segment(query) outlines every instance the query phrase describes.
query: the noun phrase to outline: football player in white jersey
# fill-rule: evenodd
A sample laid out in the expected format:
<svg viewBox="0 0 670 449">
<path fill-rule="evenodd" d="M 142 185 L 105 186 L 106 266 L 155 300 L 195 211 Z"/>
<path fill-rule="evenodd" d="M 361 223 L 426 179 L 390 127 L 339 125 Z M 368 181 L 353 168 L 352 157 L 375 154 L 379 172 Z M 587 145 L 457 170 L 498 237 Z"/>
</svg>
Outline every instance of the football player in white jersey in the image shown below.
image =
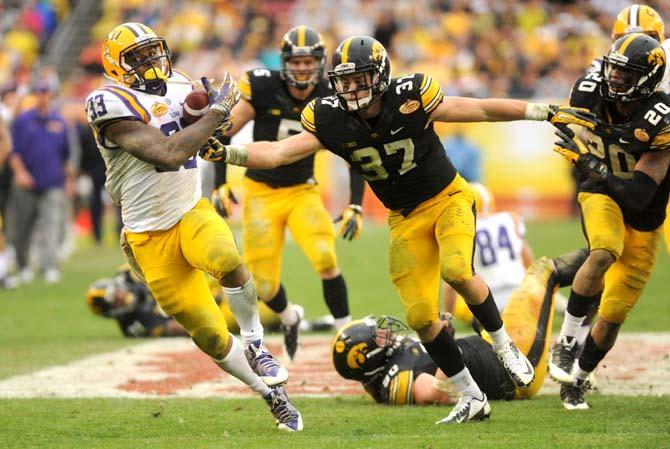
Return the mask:
<svg viewBox="0 0 670 449">
<path fill-rule="evenodd" d="M 517 215 L 510 212 L 495 212 L 493 195 L 484 185 L 477 183 L 469 183 L 475 194 L 475 204 L 477 211 L 476 231 L 475 236 L 476 244 L 473 264 L 476 272 L 486 280 L 493 295 L 498 308 L 502 313 L 511 295 L 518 287 L 523 279 L 526 270 L 532 263 L 534 259 L 532 250 L 525 240 L 525 226 L 523 220 Z M 446 282 L 443 287 L 444 310 L 453 314 L 453 316 L 469 324 L 473 324 L 473 316 L 463 299 Z"/>
<path fill-rule="evenodd" d="M 107 189 L 112 199 L 121 206 L 124 227 L 121 239 L 122 248 L 131 266 L 146 283 L 162 309 L 182 325 L 199 348 L 224 370 L 242 381 L 262 395 L 268 404 L 280 430 L 301 431 L 303 426 L 301 415 L 290 402 L 282 385 L 288 380 L 288 373 L 263 346 L 263 330 L 259 318 L 256 291 L 250 275 L 242 262 L 230 229 L 206 199 L 201 199 L 201 189 L 195 157 L 199 149 L 218 127 L 227 125 L 231 109 L 240 98 L 235 81 L 227 73 L 217 91 L 206 78 L 202 79 L 210 104 L 209 111 L 197 122 L 187 127 L 183 121 L 183 101 L 195 86 L 190 79 L 172 68 L 170 53 L 166 41 L 145 25 L 138 23 L 125 23 L 113 29 L 102 44 L 102 58 L 106 77 L 115 82 L 91 92 L 86 103 L 88 117 L 107 168 Z M 220 281 L 239 324 L 243 343 L 229 334 L 225 320 L 210 291 L 205 271 Z"/>
<path fill-rule="evenodd" d="M 665 59 L 670 59 L 670 39 L 665 38 L 665 28 L 663 20 L 656 10 L 651 7 L 646 5 L 635 4 L 622 9 L 619 13 L 613 25 L 612 32 L 612 38 L 615 40 L 627 34 L 635 32 L 640 32 L 648 35 L 660 42 L 667 55 Z M 664 77 L 659 85 L 658 89 L 666 93 L 670 94 L 670 64 L 666 64 Z M 664 225 L 664 236 L 668 253 L 670 253 L 670 219 L 666 218 Z M 596 59 L 592 63 L 588 70 L 589 73 L 600 73 L 602 66 L 602 59 Z M 666 216 L 670 216 L 670 203 L 667 208 Z"/>
</svg>

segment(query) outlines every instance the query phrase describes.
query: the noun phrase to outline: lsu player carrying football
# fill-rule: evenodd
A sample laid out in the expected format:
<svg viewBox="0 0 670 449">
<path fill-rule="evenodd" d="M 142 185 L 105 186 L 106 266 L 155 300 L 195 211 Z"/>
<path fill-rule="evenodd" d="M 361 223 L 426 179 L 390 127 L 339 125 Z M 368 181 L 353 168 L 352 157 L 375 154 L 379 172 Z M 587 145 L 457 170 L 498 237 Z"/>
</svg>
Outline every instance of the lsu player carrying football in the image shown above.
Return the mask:
<svg viewBox="0 0 670 449">
<path fill-rule="evenodd" d="M 263 329 L 259 319 L 256 292 L 250 275 L 242 263 L 230 229 L 206 199 L 201 199 L 199 176 L 195 160 L 198 150 L 217 127 L 223 127 L 239 97 L 235 81 L 227 73 L 217 91 L 206 78 L 201 78 L 210 102 L 210 110 L 196 123 L 184 128 L 182 103 L 194 87 L 189 78 L 173 69 L 167 42 L 141 23 L 125 23 L 113 29 L 102 43 L 102 58 L 105 75 L 115 82 L 91 92 L 86 103 L 88 118 L 107 168 L 106 186 L 111 198 L 121 206 L 124 227 L 120 244 L 131 267 L 146 283 L 161 308 L 184 327 L 197 346 L 219 366 L 264 397 L 280 430 L 299 431 L 303 425 L 301 416 L 290 402 L 283 386 L 289 375 L 263 346 Z M 225 320 L 212 295 L 205 277 L 205 271 L 216 278 L 223 287 L 240 326 L 244 345 L 229 333 Z"/>
<path fill-rule="evenodd" d="M 578 194 L 584 232 L 590 247 L 590 255 L 575 277 L 560 335 L 552 350 L 549 375 L 562 383 L 561 396 L 566 409 L 585 409 L 589 407 L 584 398 L 588 377 L 614 344 L 620 328 L 642 293 L 655 262 L 670 189 L 670 97 L 658 89 L 666 67 L 666 55 L 659 42 L 646 34 L 632 32 L 616 40 L 603 60 L 601 73 L 591 73 L 577 80 L 572 89 L 570 101 L 572 106 L 590 109 L 599 118 L 595 130 L 582 130 L 577 134 L 565 127 L 556 133 L 560 139 L 556 144 L 555 150 L 574 163 L 582 178 Z M 588 310 L 600 298 L 599 316 L 587 338 L 580 359 L 575 363 L 575 334 Z"/>
<path fill-rule="evenodd" d="M 474 196 L 477 215 L 475 238 L 476 244 L 473 261 L 474 271 L 486 281 L 492 293 L 499 311 L 503 311 L 512 294 L 522 281 L 526 269 L 533 261 L 532 249 L 525 239 L 525 225 L 521 217 L 513 213 L 495 210 L 495 200 L 491 190 L 479 183 L 470 183 Z M 455 290 L 445 283 L 443 287 L 444 310 L 467 324 L 478 326 L 473 320 L 473 315 L 462 298 L 458 296 Z"/>
<path fill-rule="evenodd" d="M 331 219 L 322 201 L 314 175 L 314 154 L 272 170 L 247 169 L 244 181 L 243 258 L 253 277 L 260 297 L 282 320 L 286 350 L 290 358 L 294 358 L 298 345 L 298 331 L 303 311 L 288 301 L 286 291 L 280 281 L 282 250 L 287 227 L 321 279 L 324 299 L 335 320 L 336 329 L 350 321 L 347 288 L 337 261 L 335 250 L 335 235 Z M 232 136 L 253 119 L 253 140 L 280 140 L 301 132 L 300 113 L 313 98 L 333 95 L 324 76 L 326 61 L 323 39 L 317 31 L 305 26 L 296 26 L 284 35 L 281 46 L 281 71 L 276 71 L 263 68 L 247 71 L 238 84 L 243 98 L 232 110 L 233 126 L 225 135 Z M 345 238 L 355 239 L 360 232 L 362 211 L 361 204 L 364 182 L 360 174 L 350 170 L 351 188 L 350 205 L 344 213 L 341 231 Z M 226 164 L 216 164 L 216 189 L 213 195 L 215 207 L 225 216 L 229 214 L 230 191 L 226 183 Z"/>
<path fill-rule="evenodd" d="M 399 330 L 405 326 L 397 320 L 386 317 L 376 321 L 373 317 L 367 317 L 362 320 L 357 320 L 342 328 L 335 337 L 331 350 L 334 366 L 342 377 L 361 382 L 368 393 L 379 403 L 393 405 L 409 405 L 454 404 L 458 399 L 458 392 L 444 373 L 427 354 L 423 345 L 410 337 L 401 337 Z M 515 386 L 499 362 L 487 336 L 474 335 L 456 339 L 465 363 L 480 389 L 492 400 L 528 399 L 534 396 L 542 387 L 547 370 L 547 361 L 553 318 L 553 303 L 558 287 L 570 285 L 575 273 L 587 256 L 587 251 L 583 248 L 552 259 L 541 257 L 530 266 L 517 289 L 513 292 L 503 313 L 503 318 L 511 337 L 535 368 L 535 378 L 527 389 Z M 445 327 L 452 329 L 449 322 L 444 321 Z"/>
<path fill-rule="evenodd" d="M 661 43 L 666 53 L 666 61 L 669 54 L 670 56 L 670 39 L 665 39 L 665 28 L 663 20 L 656 10 L 651 7 L 646 5 L 635 4 L 622 9 L 617 16 L 612 28 L 612 38 L 615 40 L 629 33 L 638 32 L 646 34 L 652 37 Z M 670 64 L 666 64 L 665 73 L 658 88 L 664 92 L 670 94 Z M 664 225 L 664 233 L 667 252 L 670 253 L 670 219 L 666 218 Z M 595 59 L 589 68 L 588 73 L 594 72 L 600 73 L 602 66 L 602 59 Z M 670 216 L 670 203 L 666 210 L 666 216 Z"/>
<path fill-rule="evenodd" d="M 486 284 L 472 269 L 475 226 L 474 197 L 469 185 L 457 172 L 446 156 L 432 122 L 503 121 L 524 119 L 578 124 L 593 127 L 590 117 L 575 109 L 504 99 L 445 98 L 439 83 L 427 74 L 411 74 L 392 80 L 390 61 L 384 46 L 369 36 L 354 36 L 344 40 L 335 51 L 329 76 L 336 92 L 333 96 L 312 100 L 302 112 L 303 132 L 278 142 L 256 142 L 246 145 L 220 145 L 210 139 L 210 146 L 200 153 L 205 158 L 256 168 L 271 168 L 305 158 L 323 147 L 343 158 L 365 178 L 373 191 L 390 211 L 388 218 L 391 238 L 389 261 L 391 276 L 405 307 L 407 322 L 418 334 L 429 355 L 460 391 L 462 398 L 442 423 L 459 423 L 487 417 L 490 411 L 488 402 L 467 369 L 455 340 L 443 327 L 438 315 L 438 293 L 440 276 L 463 296 L 477 319 L 492 337 L 493 348 L 515 384 L 520 387 L 529 386 L 534 376 L 533 367 L 513 343 L 506 331 L 494 300 Z"/>
</svg>

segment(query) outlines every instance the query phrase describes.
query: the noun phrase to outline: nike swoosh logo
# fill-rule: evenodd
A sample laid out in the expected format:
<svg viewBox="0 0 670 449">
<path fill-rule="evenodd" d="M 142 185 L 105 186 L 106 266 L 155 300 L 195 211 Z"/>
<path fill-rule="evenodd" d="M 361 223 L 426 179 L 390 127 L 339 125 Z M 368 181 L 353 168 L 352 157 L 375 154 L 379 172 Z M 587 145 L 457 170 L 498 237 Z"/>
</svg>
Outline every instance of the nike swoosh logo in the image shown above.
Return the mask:
<svg viewBox="0 0 670 449">
<path fill-rule="evenodd" d="M 619 141 L 620 143 L 625 144 L 630 144 L 630 142 L 622 138 L 620 138 Z"/>
<path fill-rule="evenodd" d="M 527 359 L 525 362 L 526 368 L 524 375 L 525 374 L 529 375 L 533 373 L 533 368 L 529 361 Z"/>
<path fill-rule="evenodd" d="M 459 190 L 448 194 L 448 196 L 452 196 L 456 194 L 461 192 L 461 190 Z"/>
<path fill-rule="evenodd" d="M 404 130 L 404 126 L 401 127 L 395 130 L 391 130 L 390 133 L 392 135 L 394 135 L 401 131 L 403 128 Z"/>
</svg>

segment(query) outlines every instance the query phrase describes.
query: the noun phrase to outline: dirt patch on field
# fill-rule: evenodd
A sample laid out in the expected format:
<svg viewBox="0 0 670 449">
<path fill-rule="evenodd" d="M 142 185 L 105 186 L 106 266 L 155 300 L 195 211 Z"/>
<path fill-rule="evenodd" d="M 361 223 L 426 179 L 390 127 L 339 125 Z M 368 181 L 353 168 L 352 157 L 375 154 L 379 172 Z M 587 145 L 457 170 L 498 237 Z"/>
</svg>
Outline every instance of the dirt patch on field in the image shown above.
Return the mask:
<svg viewBox="0 0 670 449">
<path fill-rule="evenodd" d="M 133 397 L 137 398 L 164 397 L 202 397 L 249 396 L 255 394 L 236 379 L 223 372 L 195 347 L 189 339 L 157 339 L 140 345 L 19 376 L 0 381 L 0 397 L 10 398 L 23 397 Z M 603 362 L 597 373 L 597 385 L 602 394 L 649 395 L 670 394 L 670 334 L 623 334 L 616 346 Z M 340 378 L 333 369 L 330 360 L 330 336 L 308 336 L 303 338 L 302 345 L 294 364 L 282 359 L 290 372 L 289 390 L 292 395 L 330 396 L 365 394 L 360 385 Z M 267 341 L 270 351 L 282 357 L 281 343 L 275 336 Z M 541 393 L 556 393 L 559 387 L 548 379 Z"/>
</svg>

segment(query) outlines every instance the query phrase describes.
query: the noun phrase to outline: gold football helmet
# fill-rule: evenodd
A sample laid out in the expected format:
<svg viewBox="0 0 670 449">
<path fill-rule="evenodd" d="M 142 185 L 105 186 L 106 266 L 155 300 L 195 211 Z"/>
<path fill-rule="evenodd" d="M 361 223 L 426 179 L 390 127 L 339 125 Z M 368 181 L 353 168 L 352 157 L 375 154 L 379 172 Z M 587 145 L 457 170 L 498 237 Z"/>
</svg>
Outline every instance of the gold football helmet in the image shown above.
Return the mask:
<svg viewBox="0 0 670 449">
<path fill-rule="evenodd" d="M 475 205 L 477 213 L 483 215 L 488 214 L 494 212 L 495 208 L 495 200 L 493 195 L 491 191 L 486 187 L 482 184 L 473 182 L 470 185 L 473 191 L 475 199 Z"/>
<path fill-rule="evenodd" d="M 135 306 L 137 299 L 136 295 L 129 289 L 125 282 L 123 275 L 120 275 L 115 278 L 103 278 L 96 281 L 90 285 L 86 293 L 86 302 L 89 308 L 94 314 L 110 318 L 115 318 L 130 312 Z"/>
<path fill-rule="evenodd" d="M 120 25 L 112 30 L 102 44 L 102 59 L 105 76 L 123 85 L 150 93 L 156 93 L 164 88 L 166 80 L 172 75 L 171 55 L 165 39 L 159 37 L 148 27 L 139 23 L 128 22 Z"/>
<path fill-rule="evenodd" d="M 649 6 L 643 5 L 635 4 L 621 10 L 618 15 L 613 25 L 612 34 L 612 39 L 617 39 L 622 36 L 634 32 L 638 32 L 646 34 L 661 42 L 665 39 L 664 32 L 664 23 L 658 12 Z"/>
</svg>

